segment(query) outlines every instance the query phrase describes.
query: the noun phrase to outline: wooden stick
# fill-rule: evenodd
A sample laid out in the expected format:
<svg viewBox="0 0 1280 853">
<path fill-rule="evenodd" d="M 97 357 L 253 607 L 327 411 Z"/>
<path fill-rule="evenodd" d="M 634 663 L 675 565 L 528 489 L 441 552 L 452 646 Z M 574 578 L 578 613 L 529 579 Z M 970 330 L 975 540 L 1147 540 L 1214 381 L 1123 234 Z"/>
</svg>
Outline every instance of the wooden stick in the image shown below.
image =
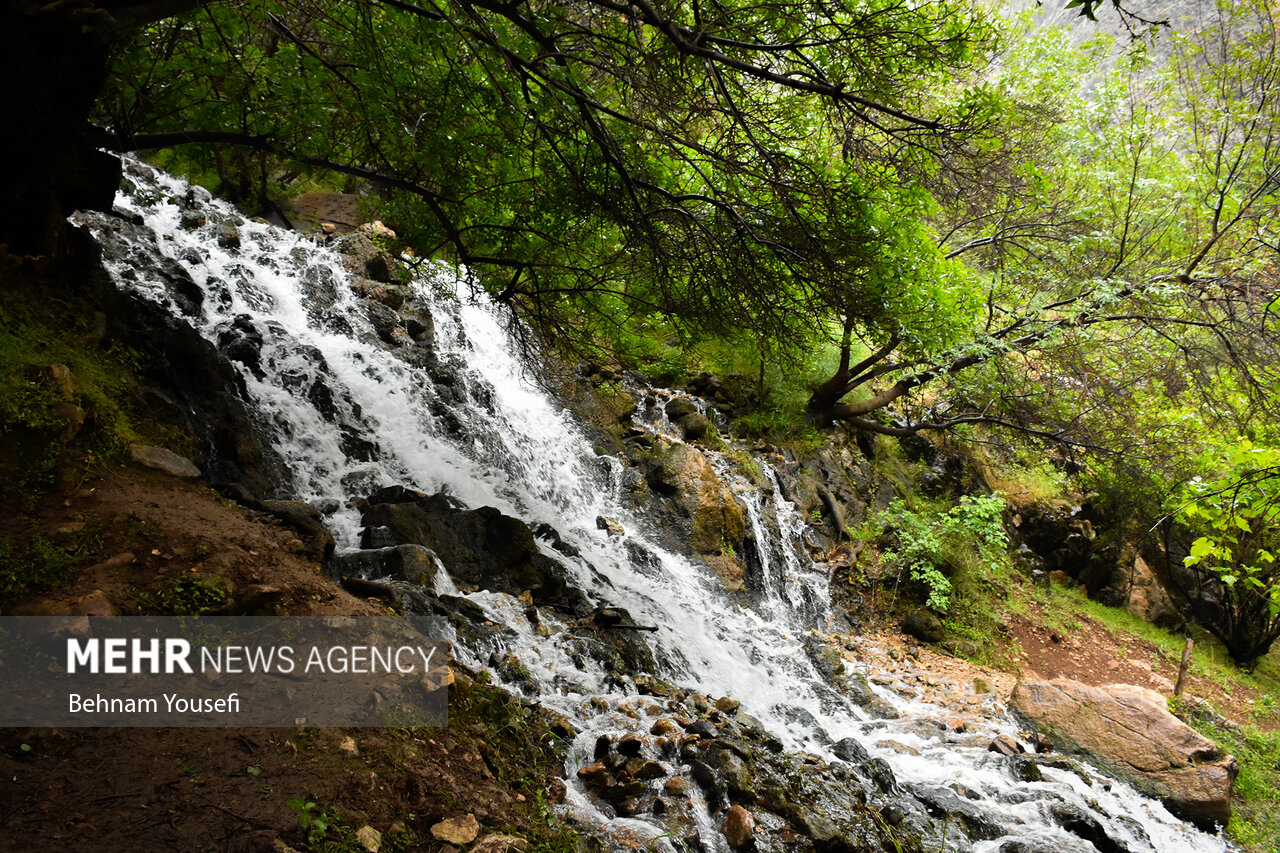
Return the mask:
<svg viewBox="0 0 1280 853">
<path fill-rule="evenodd" d="M 1189 635 L 1186 640 L 1182 655 L 1173 696 L 1180 697 L 1183 692 L 1188 671 L 1192 660 L 1193 641 Z"/>
</svg>

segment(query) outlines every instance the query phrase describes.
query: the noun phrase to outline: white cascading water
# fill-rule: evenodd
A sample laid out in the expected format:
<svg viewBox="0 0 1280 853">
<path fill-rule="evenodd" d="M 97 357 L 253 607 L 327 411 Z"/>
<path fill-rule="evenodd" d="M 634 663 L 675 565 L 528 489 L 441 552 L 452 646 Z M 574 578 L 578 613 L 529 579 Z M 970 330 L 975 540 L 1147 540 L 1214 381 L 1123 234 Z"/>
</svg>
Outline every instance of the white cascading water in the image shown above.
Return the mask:
<svg viewBox="0 0 1280 853">
<path fill-rule="evenodd" d="M 467 282 L 448 266 L 423 263 L 411 288 L 435 319 L 435 356 L 455 374 L 447 399 L 428 371 L 381 344 L 336 252 L 296 233 L 241 219 L 233 209 L 171 177 L 130 161 L 125 163 L 136 194 L 121 193 L 116 204 L 156 234 L 148 246 L 136 239 L 107 262 L 119 285 L 183 314 L 168 288 L 134 273 L 130 252 L 160 252 L 184 266 L 204 293 L 201 307 L 184 318 L 215 343 L 246 327 L 262 337 L 258 370 L 242 367 L 251 405 L 294 478 L 285 491 L 323 508 L 341 549 L 357 548 L 361 521 L 349 501 L 383 485 L 401 484 L 428 493 L 444 491 L 471 507 L 489 505 L 533 525 L 548 523 L 581 552 L 577 559 L 550 553 L 569 567 L 572 581 L 600 604 L 627 608 L 638 624 L 658 626 L 648 637 L 665 679 L 708 695 L 733 697 L 788 747 L 831 757 L 830 743 L 852 736 L 888 763 L 906 788 L 949 786 L 960 780 L 1007 835 L 974 843 L 951 840 L 951 847 L 987 853 L 1016 838 L 1059 851 L 1090 851 L 1093 846 L 1060 828 L 1044 814 L 1049 798 L 1084 809 L 1133 853 L 1220 853 L 1231 848 L 1219 837 L 1196 830 L 1121 783 L 1088 782 L 1073 773 L 1045 768 L 1043 782 L 1018 782 L 981 746 L 956 744 L 918 723 L 943 717 L 944 711 L 883 691 L 882 697 L 901 713 L 897 720 L 873 720 L 822 681 L 803 650 L 805 635 L 825 628 L 826 579 L 798 542 L 805 521 L 777 488 L 776 474 L 764 461 L 757 463 L 774 488 L 763 494 L 736 473 L 731 485 L 742 495 L 768 580 L 757 608 L 731 601 L 704 565 L 671 552 L 646 535 L 649 520 L 624 508 L 622 463 L 597 453 L 571 418 L 529 376 L 496 310 L 469 297 Z M 667 827 L 647 819 L 613 817 L 593 804 L 573 772 L 590 761 L 596 735 L 636 729 L 636 709 L 648 700 L 610 674 L 571 657 L 552 617 L 535 626 L 526 618 L 524 604 L 505 594 L 479 591 L 466 596 L 504 629 L 502 642 L 530 674 L 541 702 L 566 714 L 581 732 L 570 752 L 568 804 L 579 817 L 670 849 Z M 692 819 L 709 849 L 729 850 L 694 788 Z M 111 217 L 82 216 L 101 242 L 126 239 Z M 974 735 L 1017 734 L 1008 716 L 994 715 Z M 607 537 L 595 525 L 601 514 L 619 520 L 627 534 Z M 229 222 L 238 224 L 239 247 L 222 248 L 216 236 Z M 197 207 L 205 213 L 203 224 L 180 226 L 183 213 Z M 478 666 L 485 661 L 459 646 L 458 658 Z M 348 456 L 353 436 L 373 446 Z M 456 592 L 442 572 L 435 592 Z M 898 751 L 873 745 L 888 740 L 910 748 Z M 670 431 L 659 414 L 647 428 Z M 723 476 L 731 476 L 723 460 L 711 458 Z"/>
</svg>

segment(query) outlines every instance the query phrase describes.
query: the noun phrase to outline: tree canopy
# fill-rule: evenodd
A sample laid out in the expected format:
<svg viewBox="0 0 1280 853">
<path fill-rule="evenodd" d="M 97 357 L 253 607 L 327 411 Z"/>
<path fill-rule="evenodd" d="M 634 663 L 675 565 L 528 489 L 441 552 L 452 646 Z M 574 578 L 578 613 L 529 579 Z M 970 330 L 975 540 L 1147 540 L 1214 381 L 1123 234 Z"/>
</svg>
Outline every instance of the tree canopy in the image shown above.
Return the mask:
<svg viewBox="0 0 1280 853">
<path fill-rule="evenodd" d="M 559 4 L 221 3 L 154 25 L 121 58 L 102 109 L 118 148 L 142 148 L 186 142 L 239 146 L 299 164 L 370 178 L 396 191 L 394 216 L 404 236 L 424 254 L 442 253 L 470 266 L 493 294 L 562 342 L 597 343 L 621 317 L 653 314 L 683 333 L 746 331 L 773 350 L 821 336 L 831 315 L 854 317 L 863 335 L 905 330 L 904 340 L 930 345 L 955 339 L 968 308 L 959 270 L 946 264 L 922 220 L 932 202 L 921 186 L 975 153 L 996 130 L 998 108 L 981 76 L 997 38 L 985 15 L 965 2 L 909 3 L 893 0 L 869 4 L 787 3 Z"/>
<path fill-rule="evenodd" d="M 1001 17 L 971 0 L 790 0 L 761 4 L 746 0 L 575 0 L 569 3 L 372 0 L 232 0 L 150 15 L 119 46 L 97 110 L 98 142 L 116 150 L 171 148 L 219 174 L 226 188 L 266 204 L 273 190 L 311 176 L 340 175 L 378 189 L 383 214 L 416 253 L 465 263 L 478 286 L 551 344 L 576 352 L 641 360 L 655 338 L 686 345 L 721 336 L 778 365 L 831 353 L 826 380 L 814 383 L 808 414 L 814 423 L 898 436 L 940 429 L 1013 431 L 1113 459 L 1100 475 L 1154 482 L 1167 498 L 1195 473 L 1231 476 L 1230 449 L 1239 439 L 1275 446 L 1277 204 L 1279 184 L 1276 23 L 1262 0 L 1208 6 L 1149 41 L 1075 43 L 1060 31 Z M 1071 3 L 1086 18 L 1105 3 Z M 1188 447 L 1216 447 L 1217 464 Z"/>
</svg>

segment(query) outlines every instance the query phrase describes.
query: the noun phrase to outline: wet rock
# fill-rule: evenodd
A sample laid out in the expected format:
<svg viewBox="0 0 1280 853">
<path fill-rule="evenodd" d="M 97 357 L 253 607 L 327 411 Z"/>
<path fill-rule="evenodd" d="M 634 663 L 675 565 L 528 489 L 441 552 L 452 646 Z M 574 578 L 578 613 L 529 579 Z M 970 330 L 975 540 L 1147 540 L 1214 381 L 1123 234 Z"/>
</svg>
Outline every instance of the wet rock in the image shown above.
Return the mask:
<svg viewBox="0 0 1280 853">
<path fill-rule="evenodd" d="M 706 755 L 706 763 L 723 782 L 728 791 L 735 796 L 749 795 L 754 787 L 752 773 L 746 762 L 732 749 L 717 743 L 710 748 Z"/>
<path fill-rule="evenodd" d="M 1011 840 L 1003 843 L 999 849 L 999 853 L 1060 853 L 1061 849 L 1060 845 L 1053 845 L 1041 842 L 1020 840 Z"/>
<path fill-rule="evenodd" d="M 1033 756 L 1025 755 L 1013 756 L 1011 764 L 1013 776 L 1023 782 L 1038 782 L 1043 781 L 1044 777 L 1039 765 Z"/>
<path fill-rule="evenodd" d="M 903 630 L 908 634 L 926 642 L 936 643 L 945 638 L 945 630 L 937 616 L 925 608 L 919 608 L 908 613 L 903 622 Z"/>
<path fill-rule="evenodd" d="M 472 813 L 444 820 L 431 826 L 430 830 L 431 834 L 436 840 L 450 844 L 460 845 L 469 844 L 477 838 L 479 831 L 479 823 Z"/>
<path fill-rule="evenodd" d="M 616 747 L 619 754 L 626 757 L 638 757 L 641 753 L 643 749 L 643 741 L 638 735 L 632 734 L 627 734 L 620 739 Z"/>
<path fill-rule="evenodd" d="M 367 500 L 370 505 L 383 504 L 412 503 L 423 500 L 427 497 L 425 493 L 398 485 L 392 485 L 376 489 L 369 494 Z"/>
<path fill-rule="evenodd" d="M 565 541 L 554 527 L 544 522 L 533 528 L 536 538 L 547 541 L 554 550 L 571 557 L 579 556 L 580 552 L 575 546 Z"/>
<path fill-rule="evenodd" d="M 434 553 L 423 546 L 410 544 L 379 549 L 355 551 L 336 556 L 331 561 L 331 571 L 340 576 L 351 576 L 375 579 L 388 578 L 407 582 L 429 589 L 433 587 L 437 570 L 437 563 Z"/>
<path fill-rule="evenodd" d="M 383 342 L 395 346 L 404 344 L 408 338 L 408 333 L 400 327 L 398 314 L 392 309 L 378 301 L 369 300 L 365 301 L 365 311 L 377 335 Z"/>
<path fill-rule="evenodd" d="M 1009 735 L 1003 734 L 995 738 L 988 747 L 988 751 L 996 753 L 1005 756 L 1011 756 L 1020 754 L 1026 751 L 1019 742 Z"/>
<path fill-rule="evenodd" d="M 664 736 L 674 734 L 678 729 L 676 724 L 668 718 L 659 718 L 650 729 L 650 733 L 656 736 Z"/>
<path fill-rule="evenodd" d="M 186 479 L 198 479 L 201 475 L 200 469 L 190 460 L 166 449 L 143 445 L 133 444 L 129 446 L 130 458 L 134 463 L 158 470 L 175 477 Z"/>
<path fill-rule="evenodd" d="M 972 840 L 991 840 L 999 837 L 1005 833 L 1000 825 L 990 818 L 984 806 L 961 797 L 951 790 L 943 788 L 927 788 L 916 794 L 931 816 L 958 823 L 966 836 Z"/>
<path fill-rule="evenodd" d="M 241 237 L 238 229 L 233 224 L 221 224 L 217 226 L 215 233 L 217 242 L 220 247 L 229 251 L 233 251 L 239 249 L 241 245 Z"/>
<path fill-rule="evenodd" d="M 587 786 L 597 789 L 603 789 L 610 786 L 613 781 L 612 777 L 606 765 L 601 760 L 578 769 L 577 775 Z"/>
<path fill-rule="evenodd" d="M 746 533 L 745 513 L 734 496 L 721 482 L 709 462 L 693 446 L 678 444 L 648 459 L 646 465 L 646 479 L 653 491 L 667 499 L 674 510 L 676 525 L 688 531 L 688 542 L 694 550 L 702 553 L 719 552 L 725 543 L 741 543 Z"/>
<path fill-rule="evenodd" d="M 405 304 L 406 298 L 405 289 L 398 285 L 380 283 L 365 277 L 356 276 L 351 279 L 351 289 L 357 294 L 368 300 L 378 303 L 397 312 Z"/>
<path fill-rule="evenodd" d="M 697 413 L 697 409 L 696 405 L 689 397 L 677 396 L 669 400 L 665 406 L 664 410 L 667 416 L 671 421 L 676 422 L 689 415 Z"/>
<path fill-rule="evenodd" d="M 721 831 L 731 846 L 738 849 L 746 848 L 754 844 L 755 819 L 751 812 L 740 805 L 734 805 L 728 809 L 721 827 Z"/>
<path fill-rule="evenodd" d="M 690 734 L 697 735 L 708 739 L 712 739 L 718 736 L 718 731 L 713 724 L 706 720 L 697 720 L 689 724 L 686 729 Z"/>
<path fill-rule="evenodd" d="M 327 559 L 333 552 L 335 547 L 335 539 L 322 521 L 322 513 L 317 507 L 301 501 L 291 500 L 268 500 L 262 502 L 262 507 L 298 532 L 306 548 L 308 555 L 317 560 Z"/>
<path fill-rule="evenodd" d="M 613 518 L 604 516 L 597 516 L 596 521 L 596 527 L 601 530 L 605 531 L 610 537 L 620 537 L 625 535 L 625 530 L 621 524 Z"/>
<path fill-rule="evenodd" d="M 1067 831 L 1089 842 L 1100 853 L 1130 853 L 1129 848 L 1120 841 L 1109 836 L 1100 822 L 1090 814 L 1075 806 L 1065 803 L 1057 803 L 1050 807 L 1051 817 Z"/>
<path fill-rule="evenodd" d="M 366 234 L 357 233 L 346 236 L 337 242 L 336 247 L 344 256 L 344 264 L 352 274 L 366 276 L 375 281 L 390 283 L 396 281 L 401 269 L 399 262 L 382 250 L 378 248 Z"/>
<path fill-rule="evenodd" d="M 667 772 L 659 762 L 640 758 L 634 758 L 627 761 L 624 767 L 627 774 L 635 779 L 646 780 L 658 779 L 666 776 Z"/>
<path fill-rule="evenodd" d="M 373 505 L 364 511 L 362 519 L 368 528 L 386 527 L 384 536 L 394 544 L 417 544 L 433 550 L 447 567 L 456 583 L 518 595 L 529 589 L 535 602 L 576 609 L 586 604 L 583 594 L 569 585 L 567 569 L 542 553 L 531 530 L 522 521 L 503 514 L 495 508 L 462 509 L 442 493 L 412 502 Z"/>
<path fill-rule="evenodd" d="M 816 811 L 801 811 L 794 815 L 793 821 L 800 832 L 813 841 L 815 847 L 819 850 L 827 850 L 837 847 L 841 837 L 840 827 L 833 821 L 824 815 Z"/>
<path fill-rule="evenodd" d="M 1227 822 L 1230 815 L 1230 792 L 1238 767 L 1234 758 L 1169 713 L 1162 696 L 1124 684 L 1099 689 L 1065 679 L 1046 681 L 1025 679 L 1017 684 L 1010 701 L 1010 709 L 1026 718 L 1063 748 L 1086 752 L 1139 789 L 1163 800 L 1171 811 L 1204 827 Z"/>
<path fill-rule="evenodd" d="M 365 271 L 368 276 L 375 281 L 389 283 L 396 282 L 401 272 L 401 265 L 389 253 L 381 251 L 365 262 Z"/>
<path fill-rule="evenodd" d="M 429 347 L 434 345 L 434 319 L 427 309 L 419 305 L 402 307 L 400 313 L 406 331 L 411 339 L 416 343 Z"/>
<path fill-rule="evenodd" d="M 852 701 L 876 717 L 887 719 L 896 719 L 900 716 L 898 712 L 890 703 L 876 695 L 872 689 L 864 673 L 856 672 L 849 676 L 837 679 L 837 683 L 843 686 L 847 694 Z"/>
<path fill-rule="evenodd" d="M 232 361 L 245 365 L 259 380 L 265 377 L 261 364 L 261 352 L 264 342 L 262 332 L 248 315 L 238 315 L 229 325 L 219 331 L 217 339 L 219 351 Z"/>
<path fill-rule="evenodd" d="M 694 412 L 679 419 L 678 424 L 686 440 L 695 441 L 705 437 L 710 429 L 711 423 L 707 416 L 700 413 Z"/>
<path fill-rule="evenodd" d="M 833 753 L 843 760 L 852 764 L 862 764 L 870 759 L 870 755 L 860 742 L 850 736 L 839 741 L 833 746 Z"/>
</svg>

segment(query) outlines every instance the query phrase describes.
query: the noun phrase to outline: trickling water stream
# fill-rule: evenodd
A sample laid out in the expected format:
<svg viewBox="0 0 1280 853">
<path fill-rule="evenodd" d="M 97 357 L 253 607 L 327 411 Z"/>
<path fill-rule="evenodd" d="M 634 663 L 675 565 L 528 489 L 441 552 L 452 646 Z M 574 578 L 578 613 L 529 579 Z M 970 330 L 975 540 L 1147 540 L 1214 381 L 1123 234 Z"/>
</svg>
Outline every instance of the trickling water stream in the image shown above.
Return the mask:
<svg viewBox="0 0 1280 853">
<path fill-rule="evenodd" d="M 470 300 L 467 282 L 446 265 L 422 264 L 401 314 L 420 310 L 434 326 L 429 349 L 378 323 L 368 304 L 352 291 L 340 254 L 307 238 L 244 219 L 175 179 L 129 162 L 134 196 L 120 195 L 117 206 L 145 222 L 142 229 L 111 217 L 83 217 L 101 241 L 115 241 L 106 263 L 120 286 L 169 309 L 238 361 L 255 414 L 293 477 L 283 491 L 322 508 L 342 550 L 359 547 L 362 521 L 351 501 L 381 486 L 398 484 L 428 493 L 445 492 L 471 507 L 493 506 L 532 525 L 549 524 L 580 554 L 573 558 L 545 549 L 568 566 L 574 583 L 600 604 L 625 608 L 638 623 L 658 628 L 647 636 L 663 679 L 712 697 L 731 696 L 790 751 L 834 759 L 832 744 L 851 736 L 890 765 L 900 784 L 913 791 L 963 784 L 966 798 L 998 829 L 974 843 L 941 825 L 938 848 L 995 852 L 1013 838 L 1037 845 L 1027 850 L 1090 851 L 1094 846 L 1061 828 L 1047 813 L 1055 802 L 1084 810 L 1130 851 L 1225 851 L 1223 840 L 1191 828 L 1124 785 L 1046 768 L 1044 782 L 1019 782 L 979 743 L 1017 730 L 1011 719 L 994 713 L 962 744 L 929 725 L 941 712 L 879 687 L 880 699 L 897 709 L 898 719 L 872 719 L 821 678 L 803 647 L 808 633 L 826 630 L 827 579 L 800 544 L 805 520 L 783 496 L 772 467 L 758 459 L 765 490 L 749 482 L 724 457 L 708 452 L 712 465 L 745 505 L 762 575 L 754 608 L 731 600 L 705 566 L 662 547 L 646 516 L 626 509 L 623 463 L 597 454 L 575 422 L 537 386 L 516 356 L 502 319 L 490 306 Z M 455 647 L 459 660 L 485 667 L 496 653 L 516 655 L 542 703 L 568 715 L 580 732 L 570 752 L 568 807 L 584 820 L 668 847 L 672 816 L 621 817 L 589 795 L 574 773 L 591 762 L 599 734 L 647 733 L 652 720 L 634 684 L 576 656 L 553 613 L 531 623 L 524 603 L 502 593 L 479 591 L 465 596 L 504 629 L 490 648 Z M 199 293 L 175 293 L 172 285 L 137 273 L 141 253 L 162 253 L 188 271 Z M 705 847 L 729 850 L 697 785 L 691 785 L 683 819 L 693 822 Z M 646 741 L 645 755 L 657 758 L 665 774 L 688 771 Z M 659 409 L 648 411 L 643 428 L 675 435 Z M 597 516 L 614 517 L 627 533 L 614 538 L 597 529 Z M 434 592 L 458 593 L 441 571 Z"/>
</svg>

